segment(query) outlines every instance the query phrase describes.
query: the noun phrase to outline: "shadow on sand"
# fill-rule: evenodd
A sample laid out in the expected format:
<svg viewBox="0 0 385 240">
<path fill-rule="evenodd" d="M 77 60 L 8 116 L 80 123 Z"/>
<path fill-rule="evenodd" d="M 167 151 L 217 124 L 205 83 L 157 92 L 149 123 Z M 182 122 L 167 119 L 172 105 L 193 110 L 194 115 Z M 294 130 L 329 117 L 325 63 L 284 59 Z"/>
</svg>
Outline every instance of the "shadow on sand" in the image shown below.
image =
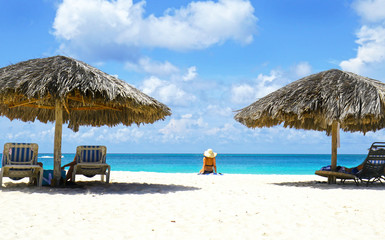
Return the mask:
<svg viewBox="0 0 385 240">
<path fill-rule="evenodd" d="M 44 186 L 40 188 L 23 183 L 4 183 L 5 187 L 1 188 L 1 192 L 13 192 L 15 191 L 27 193 L 62 194 L 70 195 L 81 194 L 149 194 L 164 194 L 182 191 L 191 191 L 200 190 L 200 188 L 188 186 L 169 184 L 136 183 L 130 183 L 114 182 L 109 184 L 98 182 L 84 182 L 80 181 L 73 184 L 55 188 L 49 187 Z"/>
<path fill-rule="evenodd" d="M 345 181 L 345 183 L 340 183 L 342 182 L 338 181 L 337 184 L 329 184 L 325 181 L 316 181 L 312 180 L 314 181 L 307 181 L 289 182 L 271 183 L 271 184 L 279 186 L 298 187 L 304 187 L 322 189 L 328 190 L 329 189 L 338 189 L 349 190 L 356 189 L 354 190 L 361 189 L 372 189 L 385 190 L 385 184 L 377 182 L 373 183 L 370 183 L 367 187 L 366 183 L 359 183 L 357 187 L 356 183 L 353 181 Z"/>
</svg>

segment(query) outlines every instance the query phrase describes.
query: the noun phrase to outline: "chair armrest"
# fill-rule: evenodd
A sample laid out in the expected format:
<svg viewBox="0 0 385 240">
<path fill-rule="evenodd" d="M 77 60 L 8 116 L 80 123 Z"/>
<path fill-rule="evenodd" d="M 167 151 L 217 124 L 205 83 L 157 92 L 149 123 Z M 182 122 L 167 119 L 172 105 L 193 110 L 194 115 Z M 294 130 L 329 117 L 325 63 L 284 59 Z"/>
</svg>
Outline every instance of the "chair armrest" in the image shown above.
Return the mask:
<svg viewBox="0 0 385 240">
<path fill-rule="evenodd" d="M 13 168 L 20 169 L 31 168 L 42 169 L 40 170 L 44 169 L 40 166 L 38 165 L 6 165 L 2 167 L 5 168 Z"/>
<path fill-rule="evenodd" d="M 355 175 L 346 173 L 337 172 L 329 171 L 325 171 L 319 170 L 314 172 L 316 173 L 314 174 L 325 177 L 333 176 L 340 179 L 355 179 L 356 177 Z"/>
<path fill-rule="evenodd" d="M 95 163 L 97 164 L 93 163 L 78 163 L 74 166 L 89 167 L 107 167 L 111 166 L 105 163 Z"/>
</svg>

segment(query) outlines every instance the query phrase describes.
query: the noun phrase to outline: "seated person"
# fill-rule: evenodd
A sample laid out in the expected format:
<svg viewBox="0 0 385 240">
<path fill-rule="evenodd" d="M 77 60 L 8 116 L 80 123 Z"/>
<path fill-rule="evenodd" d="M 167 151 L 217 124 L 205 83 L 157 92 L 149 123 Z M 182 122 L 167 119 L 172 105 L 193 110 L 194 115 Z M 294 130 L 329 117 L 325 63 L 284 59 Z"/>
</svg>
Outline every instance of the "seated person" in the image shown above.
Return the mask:
<svg viewBox="0 0 385 240">
<path fill-rule="evenodd" d="M 217 153 L 213 152 L 213 150 L 211 149 L 209 149 L 204 152 L 203 164 L 202 169 L 198 172 L 201 174 L 206 174 L 213 173 L 213 172 L 217 173 L 216 162 L 215 156 L 216 158 Z"/>
<path fill-rule="evenodd" d="M 354 174 L 354 175 L 357 174 L 361 169 L 362 171 L 363 165 L 364 164 L 360 164 L 359 166 L 351 168 L 345 168 L 345 170 L 347 173 Z"/>
<path fill-rule="evenodd" d="M 341 166 L 337 166 L 336 168 L 336 172 L 346 173 L 355 175 L 356 174 L 361 170 L 362 170 L 363 166 L 363 164 L 361 164 L 357 166 L 352 168 L 348 168 Z M 331 166 L 329 165 L 325 167 L 322 167 L 321 170 L 323 171 L 331 171 Z"/>
<path fill-rule="evenodd" d="M 29 184 L 31 184 L 35 185 L 36 183 L 36 179 L 34 178 L 35 179 L 30 179 Z M 37 166 L 38 165 L 43 168 L 43 163 L 41 162 L 37 162 Z M 17 179 L 21 179 L 19 178 L 11 178 L 17 180 Z"/>
<path fill-rule="evenodd" d="M 67 172 L 65 181 L 71 180 L 69 181 L 73 182 L 72 174 L 74 169 L 74 167 L 76 164 L 76 155 L 72 162 L 69 163 L 61 167 L 62 170 L 64 170 L 66 166 L 67 168 L 69 165 L 69 168 Z"/>
</svg>

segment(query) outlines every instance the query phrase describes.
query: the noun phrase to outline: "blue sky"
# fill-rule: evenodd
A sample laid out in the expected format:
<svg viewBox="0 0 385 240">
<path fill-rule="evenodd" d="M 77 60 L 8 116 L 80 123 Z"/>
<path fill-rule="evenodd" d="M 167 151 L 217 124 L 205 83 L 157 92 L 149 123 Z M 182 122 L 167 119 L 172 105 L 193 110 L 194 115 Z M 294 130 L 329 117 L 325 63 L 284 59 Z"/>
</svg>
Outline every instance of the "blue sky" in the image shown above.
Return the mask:
<svg viewBox="0 0 385 240">
<path fill-rule="evenodd" d="M 81 60 L 125 81 L 169 106 L 174 113 L 164 121 L 159 121 L 154 124 L 126 127 L 121 125 L 111 128 L 80 127 L 80 131 L 75 133 L 63 126 L 62 153 L 73 153 L 77 145 L 88 144 L 102 144 L 107 146 L 108 152 L 131 153 L 199 153 L 210 147 L 220 153 L 330 153 L 330 138 L 323 132 L 288 129 L 278 126 L 271 128 L 249 129 L 234 120 L 235 111 L 247 106 L 261 97 L 293 81 L 310 74 L 334 68 L 346 70 L 385 82 L 385 0 L 279 0 L 218 0 L 214 1 L 158 0 L 137 1 L 127 0 L 50 0 L 0 0 L 0 67 L 30 59 L 60 55 L 65 55 Z M 35 142 L 39 144 L 40 152 L 53 153 L 54 125 L 37 122 L 10 121 L 6 118 L 0 117 L 0 142 Z M 385 131 L 381 130 L 364 136 L 360 133 L 341 133 L 341 146 L 339 153 L 364 153 L 373 141 L 385 141 Z"/>
</svg>

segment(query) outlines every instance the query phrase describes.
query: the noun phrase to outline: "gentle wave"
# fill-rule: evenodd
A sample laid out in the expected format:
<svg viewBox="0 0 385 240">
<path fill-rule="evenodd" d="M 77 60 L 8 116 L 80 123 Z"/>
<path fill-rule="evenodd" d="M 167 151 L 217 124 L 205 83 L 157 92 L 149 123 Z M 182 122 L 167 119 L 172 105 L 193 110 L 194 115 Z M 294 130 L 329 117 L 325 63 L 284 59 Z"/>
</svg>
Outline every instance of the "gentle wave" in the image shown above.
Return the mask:
<svg viewBox="0 0 385 240">
<path fill-rule="evenodd" d="M 48 159 L 52 159 L 55 157 L 51 156 L 41 156 L 37 158 Z M 64 158 L 63 154 L 61 157 L 62 158 Z"/>
</svg>

